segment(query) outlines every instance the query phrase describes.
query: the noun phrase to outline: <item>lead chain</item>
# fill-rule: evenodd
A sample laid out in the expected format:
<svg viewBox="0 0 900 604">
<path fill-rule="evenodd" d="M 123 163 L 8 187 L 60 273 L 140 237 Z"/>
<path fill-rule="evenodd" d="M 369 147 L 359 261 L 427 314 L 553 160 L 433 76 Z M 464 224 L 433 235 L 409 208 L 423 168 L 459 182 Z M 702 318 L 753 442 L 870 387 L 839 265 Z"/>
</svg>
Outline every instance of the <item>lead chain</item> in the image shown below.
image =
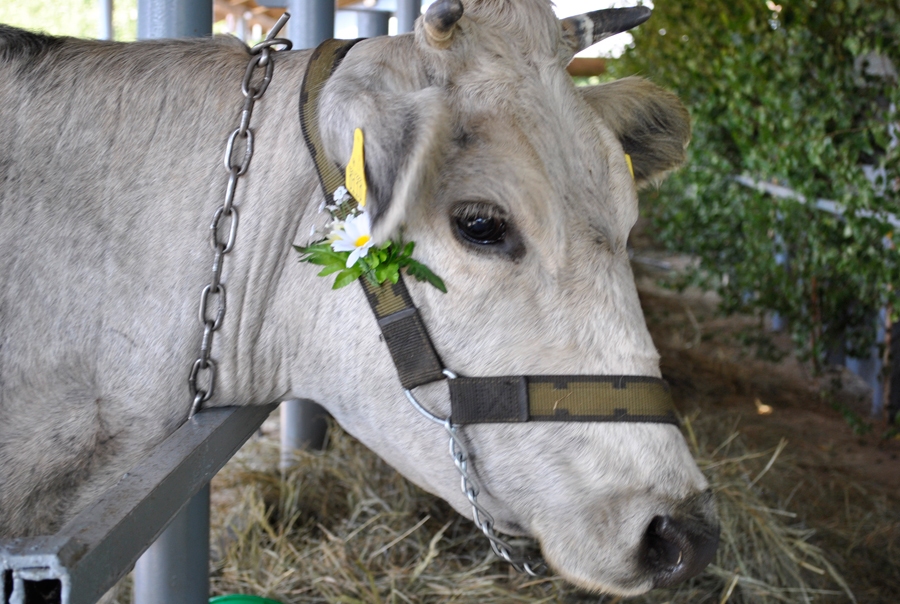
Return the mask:
<svg viewBox="0 0 900 604">
<path fill-rule="evenodd" d="M 535 562 L 519 557 L 514 557 L 510 550 L 512 546 L 498 535 L 493 528 L 495 518 L 476 500 L 480 490 L 477 479 L 468 466 L 468 452 L 458 433 L 458 426 L 452 425 L 448 418 L 443 425 L 449 434 L 450 454 L 461 476 L 461 488 L 472 506 L 474 523 L 483 533 L 489 541 L 493 552 L 512 566 L 519 572 L 535 577 L 545 576 L 546 572 L 545 564 L 541 561 Z"/>
<path fill-rule="evenodd" d="M 211 398 L 214 390 L 217 366 L 215 361 L 210 357 L 214 334 L 221 326 L 226 310 L 226 290 L 221 278 L 225 255 L 232 251 L 236 237 L 238 222 L 238 209 L 233 205 L 235 192 L 239 178 L 246 173 L 253 154 L 254 134 L 249 125 L 255 103 L 262 97 L 272 79 L 275 52 L 290 50 L 292 44 L 289 40 L 275 37 L 291 16 L 286 11 L 278 20 L 265 39 L 249 50 L 251 57 L 242 80 L 241 91 L 245 99 L 241 112 L 239 126 L 228 136 L 224 157 L 224 166 L 229 175 L 223 205 L 216 209 L 210 227 L 210 243 L 214 253 L 211 281 L 201 291 L 198 316 L 203 329 L 199 355 L 192 364 L 189 379 L 189 387 L 192 400 L 189 419 L 199 410 L 202 404 Z M 235 147 L 239 140 L 245 151 L 238 161 L 234 153 Z M 258 70 L 263 70 L 263 77 L 255 84 L 251 81 Z M 214 302 L 215 308 L 214 315 L 210 317 L 210 297 Z M 199 385 L 201 373 L 205 378 L 205 387 Z M 227 237 L 223 239 L 219 236 L 226 233 Z"/>
<path fill-rule="evenodd" d="M 512 566 L 519 572 L 535 577 L 546 576 L 546 564 L 542 561 L 532 561 L 522 557 L 515 557 L 511 552 L 512 546 L 498 535 L 494 530 L 494 517 L 476 500 L 481 490 L 473 470 L 468 467 L 469 453 L 459 433 L 457 425 L 452 424 L 451 418 L 442 418 L 433 414 L 422 406 L 415 397 L 411 390 L 405 390 L 405 395 L 415 409 L 428 419 L 443 427 L 449 435 L 449 446 L 450 454 L 461 477 L 461 490 L 472 506 L 474 522 L 489 541 L 493 552 Z M 456 374 L 446 368 L 443 372 L 448 379 L 456 379 Z"/>
</svg>

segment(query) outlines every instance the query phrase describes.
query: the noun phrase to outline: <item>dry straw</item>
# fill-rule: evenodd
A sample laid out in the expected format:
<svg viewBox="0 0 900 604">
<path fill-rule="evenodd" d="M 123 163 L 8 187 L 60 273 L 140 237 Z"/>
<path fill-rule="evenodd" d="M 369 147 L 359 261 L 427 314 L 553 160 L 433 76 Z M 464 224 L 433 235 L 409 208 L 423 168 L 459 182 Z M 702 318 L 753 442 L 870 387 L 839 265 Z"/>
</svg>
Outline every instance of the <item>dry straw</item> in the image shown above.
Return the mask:
<svg viewBox="0 0 900 604">
<path fill-rule="evenodd" d="M 214 481 L 213 510 L 213 592 L 256 594 L 288 603 L 320 602 L 354 604 L 464 602 L 494 603 L 589 602 L 616 603 L 618 598 L 581 593 L 558 579 L 536 580 L 512 573 L 508 566 L 496 560 L 475 527 L 452 511 L 445 503 L 410 484 L 351 437 L 335 427 L 326 453 L 301 453 L 295 466 L 283 476 L 277 470 L 279 452 L 275 440 L 264 438 L 251 441 Z M 813 541 L 815 532 L 804 525 L 794 511 L 776 507 L 765 483 L 784 465 L 784 442 L 770 451 L 749 451 L 736 430 L 722 432 L 723 417 L 685 417 L 685 435 L 716 494 L 723 527 L 717 558 L 704 574 L 674 589 L 660 590 L 627 601 L 639 603 L 697 603 L 856 602 L 834 565 Z"/>
</svg>

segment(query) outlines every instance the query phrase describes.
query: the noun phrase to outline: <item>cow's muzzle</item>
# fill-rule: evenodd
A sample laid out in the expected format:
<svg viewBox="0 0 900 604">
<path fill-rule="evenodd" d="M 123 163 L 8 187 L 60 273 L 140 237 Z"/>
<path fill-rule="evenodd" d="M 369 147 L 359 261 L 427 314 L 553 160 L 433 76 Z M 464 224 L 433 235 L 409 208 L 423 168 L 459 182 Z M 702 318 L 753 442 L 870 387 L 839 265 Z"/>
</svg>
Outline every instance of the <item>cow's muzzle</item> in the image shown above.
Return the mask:
<svg viewBox="0 0 900 604">
<path fill-rule="evenodd" d="M 655 578 L 654 587 L 669 587 L 699 574 L 714 558 L 718 546 L 720 529 L 713 510 L 712 494 L 707 490 L 704 494 L 692 498 L 679 505 L 670 515 L 657 516 L 652 519 L 642 542 L 641 563 L 647 572 Z"/>
</svg>

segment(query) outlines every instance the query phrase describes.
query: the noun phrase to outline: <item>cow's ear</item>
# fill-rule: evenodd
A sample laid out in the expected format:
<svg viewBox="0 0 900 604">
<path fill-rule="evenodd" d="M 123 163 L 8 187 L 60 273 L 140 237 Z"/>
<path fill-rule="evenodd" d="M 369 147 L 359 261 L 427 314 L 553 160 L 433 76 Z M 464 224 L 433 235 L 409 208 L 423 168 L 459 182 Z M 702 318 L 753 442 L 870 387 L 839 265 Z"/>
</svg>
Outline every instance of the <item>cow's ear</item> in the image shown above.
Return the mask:
<svg viewBox="0 0 900 604">
<path fill-rule="evenodd" d="M 353 98 L 346 98 L 342 108 L 329 111 L 331 122 L 322 129 L 328 150 L 342 169 L 350 159 L 355 128 L 363 131 L 365 173 L 367 182 L 366 209 L 371 216 L 373 240 L 380 243 L 394 235 L 405 220 L 413 204 L 424 194 L 441 161 L 440 151 L 448 119 L 443 97 L 437 89 L 427 88 L 416 92 L 396 93 L 369 90 Z"/>
<path fill-rule="evenodd" d="M 668 171 L 675 169 L 684 162 L 686 148 L 691 136 L 690 115 L 676 96 L 641 78 L 631 77 L 605 84 L 579 88 L 583 97 L 613 131 L 621 142 L 625 153 L 631 156 L 636 184 L 639 188 L 662 179 Z"/>
</svg>

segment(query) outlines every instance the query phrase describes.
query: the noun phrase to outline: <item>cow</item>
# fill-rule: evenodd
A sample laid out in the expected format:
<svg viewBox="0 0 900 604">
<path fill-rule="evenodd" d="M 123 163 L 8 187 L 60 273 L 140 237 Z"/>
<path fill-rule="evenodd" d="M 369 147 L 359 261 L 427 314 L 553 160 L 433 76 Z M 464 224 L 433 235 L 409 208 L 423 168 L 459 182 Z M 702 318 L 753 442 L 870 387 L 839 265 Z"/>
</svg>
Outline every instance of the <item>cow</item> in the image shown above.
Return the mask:
<svg viewBox="0 0 900 604">
<path fill-rule="evenodd" d="M 193 402 L 185 384 L 203 330 L 197 319 L 197 294 L 210 277 L 209 222 L 227 184 L 220 154 L 244 103 L 239 88 L 250 56 L 246 45 L 230 37 L 119 43 L 60 38 L 2 27 L 0 39 L 0 537 L 47 534 L 85 507 L 188 418 Z M 690 134 L 689 115 L 675 96 L 637 78 L 577 89 L 564 69 L 574 53 L 595 40 L 597 13 L 558 21 L 547 0 L 442 0 L 433 4 L 411 34 L 362 40 L 348 51 L 318 97 L 318 120 L 327 159 L 343 170 L 353 150 L 355 128 L 365 132 L 365 167 L 374 241 L 381 242 L 399 234 L 416 244 L 414 257 L 442 277 L 448 292 L 409 279 L 408 288 L 445 367 L 463 376 L 586 374 L 660 377 L 659 359 L 643 317 L 627 253 L 627 239 L 638 214 L 636 191 L 683 163 Z M 214 393 L 203 407 L 264 404 L 293 397 L 318 401 L 347 430 L 409 479 L 472 518 L 443 430 L 408 403 L 362 287 L 336 289 L 296 252 L 327 219 L 319 179 L 301 133 L 297 102 L 310 51 L 285 51 L 275 54 L 272 82 L 253 110 L 254 158 L 234 191 L 241 224 L 221 276 L 228 293 L 227 311 L 212 347 L 218 370 Z M 695 575 L 711 560 L 719 534 L 712 495 L 677 426 L 665 423 L 528 422 L 474 424 L 461 431 L 482 488 L 478 502 L 493 515 L 498 532 L 535 537 L 550 568 L 572 583 L 597 592 L 636 594 Z M 446 381 L 415 388 L 419 404 L 441 418 L 451 414 Z"/>
</svg>

